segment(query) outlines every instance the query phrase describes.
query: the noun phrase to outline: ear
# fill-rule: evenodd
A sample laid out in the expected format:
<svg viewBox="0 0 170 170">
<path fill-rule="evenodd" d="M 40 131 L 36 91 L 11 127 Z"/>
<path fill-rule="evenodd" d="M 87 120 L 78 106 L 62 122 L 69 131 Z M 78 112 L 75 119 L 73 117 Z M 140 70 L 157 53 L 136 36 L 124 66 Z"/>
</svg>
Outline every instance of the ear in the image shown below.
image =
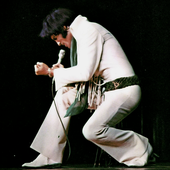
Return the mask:
<svg viewBox="0 0 170 170">
<path fill-rule="evenodd" d="M 51 34 L 51 39 L 55 41 L 57 38 L 57 36 L 53 34 L 52 36 Z"/>
</svg>

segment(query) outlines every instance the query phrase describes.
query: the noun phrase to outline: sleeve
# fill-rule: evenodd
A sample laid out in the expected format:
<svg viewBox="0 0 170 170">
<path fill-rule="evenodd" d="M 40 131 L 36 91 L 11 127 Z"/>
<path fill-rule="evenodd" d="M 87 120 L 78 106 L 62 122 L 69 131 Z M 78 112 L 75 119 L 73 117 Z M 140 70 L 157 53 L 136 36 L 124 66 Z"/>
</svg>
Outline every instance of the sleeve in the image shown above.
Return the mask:
<svg viewBox="0 0 170 170">
<path fill-rule="evenodd" d="M 103 39 L 101 35 L 94 27 L 90 26 L 86 27 L 88 28 L 83 27 L 83 30 L 80 31 L 83 33 L 78 35 L 82 36 L 78 38 L 77 45 L 78 63 L 76 66 L 68 68 L 64 68 L 56 69 L 54 72 L 54 76 L 56 84 L 56 90 L 68 84 L 73 83 L 79 82 L 86 81 L 90 80 L 93 75 L 98 67 L 100 62 L 100 60 L 102 53 L 103 43 Z"/>
</svg>

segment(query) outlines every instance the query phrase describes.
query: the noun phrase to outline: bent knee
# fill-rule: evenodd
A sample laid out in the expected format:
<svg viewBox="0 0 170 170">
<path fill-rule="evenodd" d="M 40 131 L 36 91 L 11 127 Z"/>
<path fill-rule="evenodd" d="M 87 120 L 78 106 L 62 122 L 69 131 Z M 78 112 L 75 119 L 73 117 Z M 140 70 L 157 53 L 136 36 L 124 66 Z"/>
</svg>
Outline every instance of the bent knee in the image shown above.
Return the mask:
<svg viewBox="0 0 170 170">
<path fill-rule="evenodd" d="M 82 132 L 85 138 L 90 141 L 94 141 L 96 142 L 100 140 L 106 136 L 106 133 L 108 129 L 108 127 L 94 127 L 93 125 L 85 124 L 85 125 L 82 130 Z"/>
<path fill-rule="evenodd" d="M 93 132 L 89 129 L 91 128 L 85 124 L 82 130 L 83 136 L 88 140 L 92 140 L 90 139 L 94 138 Z"/>
</svg>

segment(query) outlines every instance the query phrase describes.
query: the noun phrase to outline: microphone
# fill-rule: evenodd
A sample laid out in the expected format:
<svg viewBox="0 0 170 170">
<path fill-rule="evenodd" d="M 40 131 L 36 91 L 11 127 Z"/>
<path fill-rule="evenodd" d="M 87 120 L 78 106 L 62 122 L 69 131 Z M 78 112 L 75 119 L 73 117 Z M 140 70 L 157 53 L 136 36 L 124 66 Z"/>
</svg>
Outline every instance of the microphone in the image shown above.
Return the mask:
<svg viewBox="0 0 170 170">
<path fill-rule="evenodd" d="M 59 63 L 60 64 L 65 55 L 65 50 L 61 49 L 59 52 L 58 57 L 59 57 L 57 63 Z M 52 83 L 53 84 L 55 80 L 53 76 Z"/>
<path fill-rule="evenodd" d="M 65 55 L 65 50 L 61 49 L 59 52 L 58 57 L 59 57 L 57 63 L 61 63 L 61 62 Z"/>
</svg>

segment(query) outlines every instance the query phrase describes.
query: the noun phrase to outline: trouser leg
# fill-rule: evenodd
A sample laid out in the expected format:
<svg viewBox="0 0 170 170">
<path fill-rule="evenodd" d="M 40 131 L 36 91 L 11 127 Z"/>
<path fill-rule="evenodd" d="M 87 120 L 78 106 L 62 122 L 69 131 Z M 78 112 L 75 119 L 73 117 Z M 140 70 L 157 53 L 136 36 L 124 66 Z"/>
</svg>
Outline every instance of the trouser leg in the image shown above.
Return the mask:
<svg viewBox="0 0 170 170">
<path fill-rule="evenodd" d="M 138 106 L 140 99 L 140 86 L 132 86 L 123 89 L 107 92 L 105 95 L 105 100 L 95 112 L 87 122 L 83 128 L 83 133 L 86 138 L 91 141 L 104 150 L 119 162 L 125 164 L 129 166 L 131 165 L 142 166 L 146 164 L 148 156 L 151 152 L 152 148 L 149 143 L 147 138 L 132 131 L 127 131 L 116 129 L 115 125 L 125 118 L 128 115 Z"/>
<path fill-rule="evenodd" d="M 66 143 L 66 136 L 58 116 L 56 112 L 56 109 L 53 102 L 46 117 L 35 138 L 30 147 L 45 156 L 55 161 L 60 163 L 62 162 L 63 154 Z M 64 93 L 62 89 L 61 90 L 60 89 L 55 97 L 55 99 L 57 106 L 58 112 L 60 115 L 62 121 L 66 130 L 67 132 L 68 130 L 70 119 L 70 117 L 64 118 L 67 109 L 70 105 L 74 101 L 76 93 L 76 89 L 72 89 Z"/>
</svg>

